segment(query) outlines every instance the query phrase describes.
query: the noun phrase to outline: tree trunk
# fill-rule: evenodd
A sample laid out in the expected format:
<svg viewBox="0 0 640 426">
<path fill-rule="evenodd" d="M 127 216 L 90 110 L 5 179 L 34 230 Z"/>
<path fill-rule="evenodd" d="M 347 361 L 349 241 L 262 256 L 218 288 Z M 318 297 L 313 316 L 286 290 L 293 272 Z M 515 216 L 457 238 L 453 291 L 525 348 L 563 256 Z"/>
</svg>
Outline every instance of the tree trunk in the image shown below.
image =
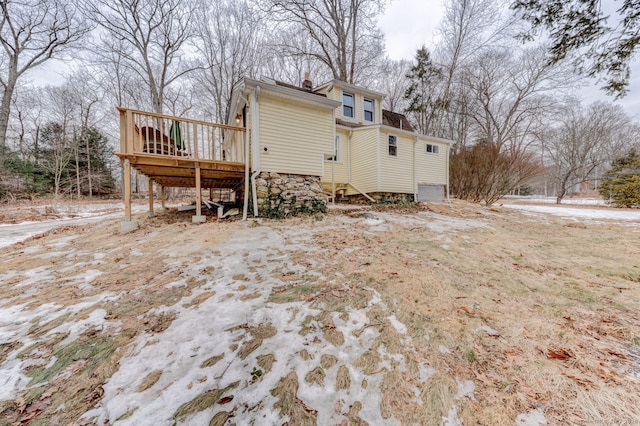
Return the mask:
<svg viewBox="0 0 640 426">
<path fill-rule="evenodd" d="M 0 105 L 0 146 L 6 146 L 6 139 L 11 107 L 11 101 L 18 77 L 17 66 L 17 57 L 16 60 L 11 60 L 9 63 L 9 70 L 6 85 L 4 88 L 2 99 Z"/>
<path fill-rule="evenodd" d="M 77 195 L 77 199 L 79 200 L 81 196 L 80 177 L 79 153 L 79 144 L 77 140 L 77 134 L 75 128 L 74 129 L 73 142 L 74 146 L 75 160 L 76 175 Z"/>
<path fill-rule="evenodd" d="M 91 200 L 92 196 L 92 185 L 91 164 L 91 159 L 89 143 L 89 137 L 85 136 L 86 140 L 87 162 L 87 171 L 88 187 L 88 191 L 89 197 Z"/>
</svg>

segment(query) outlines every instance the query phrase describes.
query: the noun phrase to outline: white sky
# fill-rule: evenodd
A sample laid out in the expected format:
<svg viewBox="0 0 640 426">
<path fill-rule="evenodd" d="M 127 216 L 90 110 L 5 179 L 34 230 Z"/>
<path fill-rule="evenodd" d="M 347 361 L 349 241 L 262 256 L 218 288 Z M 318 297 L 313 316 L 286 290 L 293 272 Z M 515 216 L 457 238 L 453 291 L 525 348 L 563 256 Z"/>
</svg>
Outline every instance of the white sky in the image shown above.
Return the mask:
<svg viewBox="0 0 640 426">
<path fill-rule="evenodd" d="M 386 37 L 386 50 L 389 57 L 394 60 L 405 59 L 413 59 L 415 53 L 423 44 L 432 47 L 437 39 L 437 28 L 444 12 L 444 0 L 391 0 L 379 20 L 379 25 Z M 37 85 L 57 85 L 64 82 L 65 75 L 70 72 L 70 62 L 52 61 L 45 66 L 30 74 L 31 80 Z M 622 105 L 628 113 L 637 119 L 640 119 L 640 62 L 635 61 L 632 70 L 630 92 L 627 96 L 618 102 Z M 590 85 L 579 92 L 585 104 L 598 100 L 611 101 L 614 99 L 604 94 L 596 80 L 590 80 Z"/>
<path fill-rule="evenodd" d="M 380 27 L 386 36 L 386 46 L 388 55 L 395 60 L 413 58 L 417 49 L 423 45 L 432 46 L 434 41 L 436 30 L 443 13 L 443 0 L 392 0 L 386 9 L 384 14 L 379 21 Z"/>
<path fill-rule="evenodd" d="M 391 0 L 379 22 L 379 26 L 386 36 L 386 48 L 388 56 L 393 60 L 406 59 L 412 60 L 417 49 L 424 45 L 431 48 L 437 40 L 436 32 L 444 11 L 445 0 Z M 631 81 L 629 94 L 624 98 L 618 101 L 633 118 L 640 119 L 640 63 L 637 59 L 632 65 Z M 600 88 L 600 84 L 595 79 L 587 80 L 588 86 L 578 91 L 585 104 L 600 100 L 611 102 L 613 98 L 606 95 Z"/>
</svg>

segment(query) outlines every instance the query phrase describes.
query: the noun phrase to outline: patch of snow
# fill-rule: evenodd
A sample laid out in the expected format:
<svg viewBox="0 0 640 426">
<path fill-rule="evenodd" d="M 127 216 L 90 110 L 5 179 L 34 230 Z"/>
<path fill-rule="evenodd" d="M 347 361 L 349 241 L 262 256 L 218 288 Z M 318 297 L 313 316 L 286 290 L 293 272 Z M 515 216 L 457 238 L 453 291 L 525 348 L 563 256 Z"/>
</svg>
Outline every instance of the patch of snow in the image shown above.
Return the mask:
<svg viewBox="0 0 640 426">
<path fill-rule="evenodd" d="M 419 373 L 419 377 L 420 383 L 424 383 L 432 377 L 436 372 L 434 368 L 427 364 L 423 363 L 422 363 L 418 365 Z"/>
<path fill-rule="evenodd" d="M 506 196 L 503 200 L 516 200 L 520 202 L 536 203 L 543 204 L 556 204 L 556 197 L 532 196 Z M 608 204 L 607 201 L 599 198 L 563 198 L 562 203 L 564 205 L 593 205 L 604 206 Z"/>
<path fill-rule="evenodd" d="M 173 415 L 179 406 L 212 388 L 220 389 L 239 381 L 237 389 L 228 392 L 234 396 L 234 406 L 241 407 L 233 414 L 236 424 L 279 424 L 283 421 L 274 405 L 278 400 L 270 393 L 291 370 L 296 373 L 299 387 L 297 395 L 304 403 L 318 412 L 317 424 L 338 424 L 346 417 L 333 408 L 341 404 L 346 408 L 358 401 L 364 402 L 359 416 L 371 425 L 399 424 L 395 419 L 382 419 L 379 406 L 382 400 L 380 385 L 384 377 L 384 372 L 368 375 L 353 363 L 371 348 L 379 334 L 375 327 L 369 327 L 368 310 L 377 305 L 383 305 L 380 294 L 371 289 L 371 299 L 363 309 L 345 308 L 346 318 L 337 313 L 332 315 L 335 330 L 343 334 L 344 344 L 335 346 L 324 338 L 323 325 L 315 321 L 307 322 L 307 334 L 300 334 L 306 318 L 315 316 L 320 312 L 304 302 L 274 303 L 267 301 L 273 287 L 283 285 L 276 270 L 309 272 L 289 258 L 289 250 L 314 249 L 308 245 L 310 235 L 298 229 L 286 229 L 280 234 L 265 226 L 239 232 L 222 246 L 204 252 L 200 260 L 181 268 L 182 280 L 194 275 L 205 279 L 205 283 L 171 308 L 177 317 L 166 330 L 160 333 L 139 335 L 119 363 L 119 369 L 103 386 L 105 394 L 98 406 L 82 417 L 100 423 L 117 419 L 126 413 L 131 413 L 121 424 L 171 424 Z M 242 359 L 239 351 L 252 340 L 250 329 L 261 324 L 273 327 L 277 332 Z M 323 386 L 305 381 L 306 374 L 320 365 L 322 355 L 333 355 L 339 362 L 325 370 L 325 380 Z M 252 380 L 251 371 L 258 367 L 257 357 L 261 355 L 274 355 L 274 361 L 271 371 L 263 373 L 259 380 Z M 337 373 L 342 364 L 349 370 L 351 386 L 346 390 L 337 390 L 335 386 Z M 204 422 L 225 407 L 215 406 L 184 420 L 190 424 Z M 136 391 L 141 380 L 156 369 L 163 373 L 156 384 L 141 392 Z M 186 302 L 205 292 L 212 292 L 212 296 L 193 307 Z M 405 358 L 400 354 L 388 353 L 381 347 L 385 358 L 402 364 Z M 204 361 L 216 355 L 222 355 L 222 359 L 213 366 L 201 367 Z M 204 276 L 201 272 L 206 266 L 213 266 L 213 271 Z M 303 348 L 309 353 L 308 360 L 299 355 Z M 363 389 L 362 384 L 365 377 L 369 384 Z M 232 278 L 239 275 L 244 276 L 239 281 Z"/>
<path fill-rule="evenodd" d="M 536 408 L 538 409 L 533 410 L 528 413 L 518 415 L 515 421 L 517 426 L 538 426 L 547 424 L 547 420 L 543 412 L 540 408 Z"/>
<path fill-rule="evenodd" d="M 604 219 L 626 221 L 640 221 L 640 210 L 632 210 L 597 208 L 598 209 L 580 208 L 573 208 L 558 206 L 521 205 L 506 204 L 502 207 L 530 212 L 547 214 L 578 219 Z"/>
<path fill-rule="evenodd" d="M 445 346 L 443 345 L 439 345 L 438 349 L 440 353 L 445 354 L 450 354 L 451 352 L 451 350 Z"/>
<path fill-rule="evenodd" d="M 466 397 L 472 400 L 475 400 L 474 394 L 475 388 L 474 382 L 471 379 L 466 381 L 457 381 L 458 391 L 456 395 L 456 399 L 460 399 Z"/>
<path fill-rule="evenodd" d="M 456 407 L 454 406 L 452 407 L 451 407 L 448 413 L 447 417 L 442 417 L 441 424 L 441 426 L 463 426 L 463 423 L 461 419 L 459 419 Z"/>
<path fill-rule="evenodd" d="M 483 325 L 476 329 L 476 332 L 481 331 L 487 332 L 486 333 L 486 334 L 493 337 L 497 337 L 500 336 L 500 333 L 496 330 L 487 325 Z"/>
<path fill-rule="evenodd" d="M 399 334 L 406 334 L 407 332 L 407 327 L 402 323 L 396 319 L 395 314 L 388 317 L 387 318 L 390 322 L 391 324 Z"/>
</svg>

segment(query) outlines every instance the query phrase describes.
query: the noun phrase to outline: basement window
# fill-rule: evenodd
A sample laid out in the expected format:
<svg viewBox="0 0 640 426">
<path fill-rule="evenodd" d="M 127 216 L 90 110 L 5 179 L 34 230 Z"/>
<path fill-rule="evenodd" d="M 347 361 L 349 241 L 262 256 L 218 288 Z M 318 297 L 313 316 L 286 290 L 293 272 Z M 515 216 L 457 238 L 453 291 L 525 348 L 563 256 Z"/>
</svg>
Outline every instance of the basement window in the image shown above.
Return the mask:
<svg viewBox="0 0 640 426">
<path fill-rule="evenodd" d="M 391 156 L 397 157 L 397 137 L 394 135 L 388 135 L 388 155 Z"/>
<path fill-rule="evenodd" d="M 343 92 L 343 116 L 346 117 L 354 118 L 354 95 L 349 93 Z"/>
<path fill-rule="evenodd" d="M 438 154 L 439 152 L 439 146 L 437 145 L 429 144 L 425 144 L 425 152 L 427 153 Z"/>
</svg>

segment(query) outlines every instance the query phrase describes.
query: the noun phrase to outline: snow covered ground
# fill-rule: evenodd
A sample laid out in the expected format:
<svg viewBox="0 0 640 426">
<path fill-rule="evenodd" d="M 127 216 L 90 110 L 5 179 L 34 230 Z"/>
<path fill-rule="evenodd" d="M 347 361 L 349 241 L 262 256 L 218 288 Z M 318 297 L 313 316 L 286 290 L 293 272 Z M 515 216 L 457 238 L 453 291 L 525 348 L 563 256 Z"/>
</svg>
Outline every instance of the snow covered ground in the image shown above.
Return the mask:
<svg viewBox="0 0 640 426">
<path fill-rule="evenodd" d="M 635 210 L 631 209 L 601 208 L 574 208 L 563 205 L 544 205 L 512 204 L 503 204 L 503 207 L 534 213 L 544 214 L 548 214 L 576 219 L 588 219 L 595 220 L 602 219 L 637 222 L 640 222 L 640 209 Z"/>
<path fill-rule="evenodd" d="M 19 223 L 0 224 L 0 248 L 5 247 L 24 240 L 35 235 L 41 234 L 50 230 L 65 226 L 86 224 L 124 216 L 124 209 L 122 203 L 104 203 L 64 204 L 60 203 L 55 206 L 55 219 L 49 219 L 38 221 L 27 221 Z M 29 209 L 44 216 L 47 208 L 54 208 L 51 206 L 37 206 L 39 207 Z M 131 209 L 135 212 L 145 211 L 146 205 L 137 204 L 133 204 Z"/>
</svg>

